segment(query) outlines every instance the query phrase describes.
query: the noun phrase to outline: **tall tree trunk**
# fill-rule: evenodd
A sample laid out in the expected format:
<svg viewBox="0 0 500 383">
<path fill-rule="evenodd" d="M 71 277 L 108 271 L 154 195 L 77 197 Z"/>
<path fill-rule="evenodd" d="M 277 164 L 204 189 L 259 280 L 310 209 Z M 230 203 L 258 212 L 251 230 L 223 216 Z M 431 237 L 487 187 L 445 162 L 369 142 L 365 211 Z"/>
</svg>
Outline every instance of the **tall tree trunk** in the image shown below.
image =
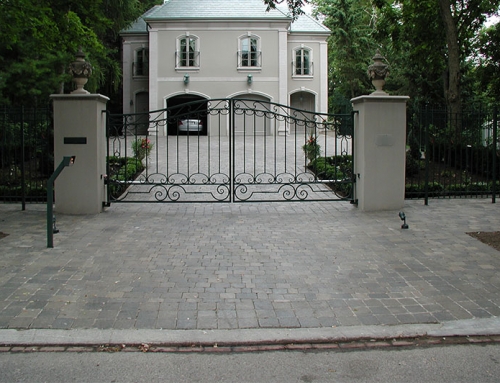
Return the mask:
<svg viewBox="0 0 500 383">
<path fill-rule="evenodd" d="M 458 40 L 458 34 L 456 25 L 452 13 L 450 0 L 439 0 L 440 12 L 444 24 L 448 50 L 448 69 L 445 80 L 445 96 L 451 119 L 452 127 L 458 132 L 461 127 L 461 120 L 460 116 L 462 110 L 460 88 L 460 50 Z"/>
</svg>

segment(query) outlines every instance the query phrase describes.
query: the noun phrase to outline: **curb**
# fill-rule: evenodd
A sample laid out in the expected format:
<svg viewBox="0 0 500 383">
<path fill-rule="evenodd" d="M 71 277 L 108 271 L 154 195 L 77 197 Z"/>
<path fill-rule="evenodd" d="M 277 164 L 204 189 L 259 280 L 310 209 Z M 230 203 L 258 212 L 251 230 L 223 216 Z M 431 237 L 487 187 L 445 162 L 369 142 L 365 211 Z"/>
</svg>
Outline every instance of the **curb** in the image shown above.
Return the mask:
<svg viewBox="0 0 500 383">
<path fill-rule="evenodd" d="M 388 326 L 355 326 L 326 328 L 258 329 L 223 330 L 120 330 L 80 329 L 68 330 L 46 329 L 18 330 L 12 329 L 0 330 L 0 352 L 59 351 L 73 351 L 77 352 L 92 351 L 193 352 L 239 352 L 262 351 L 340 349 L 345 350 L 390 347 L 404 347 L 461 344 L 471 344 L 500 342 L 500 317 L 457 321 L 438 324 L 423 324 Z"/>
</svg>

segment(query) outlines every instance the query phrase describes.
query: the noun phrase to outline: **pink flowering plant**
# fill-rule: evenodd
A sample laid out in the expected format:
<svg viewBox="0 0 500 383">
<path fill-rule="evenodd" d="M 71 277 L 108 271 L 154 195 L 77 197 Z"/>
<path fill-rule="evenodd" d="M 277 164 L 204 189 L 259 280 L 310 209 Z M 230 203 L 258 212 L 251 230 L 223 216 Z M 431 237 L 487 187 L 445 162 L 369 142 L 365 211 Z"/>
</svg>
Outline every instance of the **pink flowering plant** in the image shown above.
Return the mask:
<svg viewBox="0 0 500 383">
<path fill-rule="evenodd" d="M 141 161 L 145 158 L 148 157 L 152 149 L 154 144 L 147 138 L 141 138 L 143 139 L 138 139 L 133 142 L 132 145 L 132 149 L 136 158 Z"/>
<path fill-rule="evenodd" d="M 303 150 L 307 158 L 311 161 L 315 159 L 320 156 L 320 146 L 317 142 L 317 137 L 315 137 L 311 135 L 303 146 Z"/>
</svg>

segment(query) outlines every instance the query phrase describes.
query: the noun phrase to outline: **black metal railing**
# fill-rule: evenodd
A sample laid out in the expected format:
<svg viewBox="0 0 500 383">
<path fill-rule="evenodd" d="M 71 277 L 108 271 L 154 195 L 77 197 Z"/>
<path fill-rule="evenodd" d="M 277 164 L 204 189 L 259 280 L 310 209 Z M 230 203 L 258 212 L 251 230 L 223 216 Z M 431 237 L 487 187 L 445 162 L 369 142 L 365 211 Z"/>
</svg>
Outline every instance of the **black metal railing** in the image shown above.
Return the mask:
<svg viewBox="0 0 500 383">
<path fill-rule="evenodd" d="M 108 115 L 108 182 L 109 202 L 238 202 L 255 201 L 353 200 L 353 121 L 351 113 L 331 115 L 300 110 L 262 100 L 234 99 L 209 100 L 201 99 L 146 114 Z M 148 128 L 146 133 L 140 128 L 146 119 Z"/>
<path fill-rule="evenodd" d="M 54 169 L 53 132 L 52 111 L 48 108 L 18 108 L 3 106 L 0 110 L 0 200 L 4 202 L 21 202 L 23 211 L 27 202 L 46 202 L 46 183 Z"/>
<path fill-rule="evenodd" d="M 491 196 L 494 200 L 498 189 L 499 172 L 496 162 L 499 147 L 497 137 L 498 121 L 496 108 L 466 108 L 461 114 L 453 114 L 444 108 L 427 107 L 421 108 L 408 107 L 406 174 L 406 198 L 423 198 L 427 204 L 429 198 L 474 198 Z"/>
</svg>

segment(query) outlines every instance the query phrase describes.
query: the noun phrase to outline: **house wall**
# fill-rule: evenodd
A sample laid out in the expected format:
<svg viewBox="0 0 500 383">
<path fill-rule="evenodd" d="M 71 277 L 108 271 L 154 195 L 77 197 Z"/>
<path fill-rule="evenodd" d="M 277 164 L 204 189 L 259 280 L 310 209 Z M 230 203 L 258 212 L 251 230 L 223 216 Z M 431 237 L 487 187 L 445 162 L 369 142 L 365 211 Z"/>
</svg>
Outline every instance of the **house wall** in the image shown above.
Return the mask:
<svg viewBox="0 0 500 383">
<path fill-rule="evenodd" d="M 280 77 L 288 73 L 287 58 L 280 58 L 280 36 L 286 33 L 287 23 L 277 23 L 269 25 L 243 23 L 206 23 L 178 24 L 173 23 L 158 26 L 152 25 L 151 33 L 156 34 L 156 46 L 151 45 L 151 50 L 158 50 L 158 62 L 156 78 L 151 72 L 151 87 L 156 87 L 156 96 L 150 98 L 150 108 L 156 109 L 165 107 L 165 101 L 173 95 L 194 93 L 212 98 L 226 98 L 245 93 L 255 93 L 265 95 L 274 102 L 287 103 L 286 88 L 280 95 Z M 179 37 L 187 34 L 198 37 L 200 57 L 200 65 L 198 69 L 175 68 L 176 61 L 175 54 L 177 48 L 177 41 Z M 260 37 L 260 50 L 262 54 L 262 66 L 258 69 L 252 68 L 238 69 L 238 62 L 239 38 L 250 34 Z M 189 84 L 184 84 L 184 77 L 187 73 L 189 77 Z M 248 83 L 248 75 L 252 75 L 252 82 Z M 281 47 L 282 52 L 286 52 L 286 47 Z"/>
<path fill-rule="evenodd" d="M 136 50 L 143 48 L 148 48 L 149 44 L 148 34 L 139 34 L 137 35 L 127 35 L 123 37 L 122 50 L 122 58 L 123 62 L 122 66 L 123 74 L 123 113 L 133 113 L 137 111 L 136 108 L 137 104 L 136 99 L 136 94 L 143 92 L 149 92 L 149 76 L 133 76 L 133 66 L 136 59 Z"/>
<path fill-rule="evenodd" d="M 311 35 L 305 34 L 291 34 L 288 38 L 288 52 L 289 58 L 288 62 L 290 75 L 287 78 L 287 86 L 289 97 L 288 103 L 290 104 L 292 95 L 298 92 L 305 92 L 310 93 L 315 96 L 314 108 L 309 110 L 327 114 L 328 108 L 328 83 L 327 64 L 328 62 L 326 37 L 323 35 Z M 313 76 L 297 76 L 293 71 L 292 63 L 295 59 L 295 50 L 300 47 L 309 48 L 312 52 L 313 72 Z"/>
<path fill-rule="evenodd" d="M 150 21 L 148 34 L 124 36 L 123 51 L 124 96 L 123 101 L 124 113 L 136 112 L 135 107 L 131 105 L 131 99 L 135 105 L 135 97 L 139 92 L 149 91 L 149 111 L 161 109 L 167 107 L 169 98 L 181 95 L 195 95 L 205 98 L 252 97 L 263 98 L 279 104 L 291 105 L 293 93 L 308 93 L 308 110 L 325 113 L 328 109 L 327 64 L 327 34 L 290 33 L 288 21 L 212 21 L 177 21 Z M 260 50 L 262 54 L 262 68 L 238 68 L 239 38 L 250 34 L 260 37 Z M 197 37 L 200 65 L 196 68 L 176 68 L 176 52 L 178 48 L 178 38 L 187 34 Z M 295 76 L 293 70 L 294 50 L 302 45 L 312 50 L 313 76 Z M 149 44 L 149 78 L 139 78 L 132 76 L 132 66 L 135 50 Z M 189 76 L 188 84 L 184 82 L 185 75 Z M 249 74 L 253 80 L 248 81 Z"/>
</svg>

